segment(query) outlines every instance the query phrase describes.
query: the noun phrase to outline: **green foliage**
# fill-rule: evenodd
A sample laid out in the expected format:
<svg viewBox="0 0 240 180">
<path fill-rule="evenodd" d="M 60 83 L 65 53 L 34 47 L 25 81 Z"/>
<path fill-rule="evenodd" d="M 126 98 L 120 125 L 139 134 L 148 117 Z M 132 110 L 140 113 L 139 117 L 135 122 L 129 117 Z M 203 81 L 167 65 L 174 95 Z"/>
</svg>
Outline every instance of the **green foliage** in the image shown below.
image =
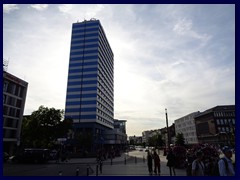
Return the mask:
<svg viewBox="0 0 240 180">
<path fill-rule="evenodd" d="M 132 139 L 130 139 L 130 143 L 128 144 L 132 145 L 135 145 L 134 140 Z"/>
<path fill-rule="evenodd" d="M 49 148 L 53 146 L 56 139 L 61 137 L 65 137 L 68 132 L 68 130 L 72 128 L 72 120 L 70 119 L 64 119 L 63 121 L 63 110 L 61 110 L 53 108 L 49 108 L 42 106 L 40 106 L 38 110 L 34 111 L 30 116 L 26 117 L 23 119 L 22 128 L 22 132 L 21 136 L 22 142 L 25 147 L 45 148 Z"/>
<path fill-rule="evenodd" d="M 182 133 L 178 133 L 176 136 L 176 139 L 175 144 L 179 146 L 184 146 L 185 144 L 185 139 Z"/>
<path fill-rule="evenodd" d="M 156 146 L 160 147 L 165 145 L 165 142 L 164 142 L 161 134 L 157 134 L 153 136 L 148 139 L 148 142 L 149 146 L 158 147 Z"/>
</svg>

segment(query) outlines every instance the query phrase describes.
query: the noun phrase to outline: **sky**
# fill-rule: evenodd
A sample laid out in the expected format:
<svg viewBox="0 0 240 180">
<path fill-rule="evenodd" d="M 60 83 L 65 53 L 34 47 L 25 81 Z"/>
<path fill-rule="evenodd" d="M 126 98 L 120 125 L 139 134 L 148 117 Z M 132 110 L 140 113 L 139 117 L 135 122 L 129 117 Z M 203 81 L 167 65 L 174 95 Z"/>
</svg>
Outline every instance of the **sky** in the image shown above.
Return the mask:
<svg viewBox="0 0 240 180">
<path fill-rule="evenodd" d="M 166 127 L 165 109 L 167 109 L 168 117 L 168 124 L 172 125 L 175 120 L 196 111 L 204 111 L 218 105 L 235 105 L 235 4 L 229 4 L 150 4 L 38 4 L 4 4 L 3 9 L 3 57 L 9 61 L 8 72 L 28 82 L 28 91 L 25 106 L 24 115 L 28 115 L 43 105 L 50 108 L 65 109 L 65 104 L 72 23 L 79 22 L 93 18 L 99 19 L 101 23 L 114 54 L 114 118 L 127 120 L 126 128 L 128 136 L 141 136 L 143 131 L 158 129 Z"/>
</svg>

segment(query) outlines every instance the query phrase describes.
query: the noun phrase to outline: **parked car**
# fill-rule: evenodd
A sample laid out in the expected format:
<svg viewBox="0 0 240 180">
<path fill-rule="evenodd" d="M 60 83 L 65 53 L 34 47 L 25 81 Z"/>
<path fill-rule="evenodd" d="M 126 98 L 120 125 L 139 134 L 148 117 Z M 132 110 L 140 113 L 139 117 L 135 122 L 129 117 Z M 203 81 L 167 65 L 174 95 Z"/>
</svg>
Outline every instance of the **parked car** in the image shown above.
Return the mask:
<svg viewBox="0 0 240 180">
<path fill-rule="evenodd" d="M 32 148 L 29 148 L 25 149 L 17 154 L 16 155 L 14 158 L 14 161 L 22 163 L 45 163 L 49 160 L 50 156 L 50 151 L 47 149 L 40 149 Z"/>
<path fill-rule="evenodd" d="M 3 158 L 4 162 L 7 162 L 10 156 L 8 156 L 10 155 L 6 152 L 3 153 Z"/>
</svg>

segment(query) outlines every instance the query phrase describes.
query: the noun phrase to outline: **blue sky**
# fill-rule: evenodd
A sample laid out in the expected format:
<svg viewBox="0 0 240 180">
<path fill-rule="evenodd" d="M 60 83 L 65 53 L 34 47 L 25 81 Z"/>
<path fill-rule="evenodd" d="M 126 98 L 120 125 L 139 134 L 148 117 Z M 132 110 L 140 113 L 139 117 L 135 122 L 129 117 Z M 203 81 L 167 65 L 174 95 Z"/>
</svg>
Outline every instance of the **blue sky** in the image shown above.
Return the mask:
<svg viewBox="0 0 240 180">
<path fill-rule="evenodd" d="M 218 105 L 230 105 L 235 104 L 235 5 L 199 4 L 150 4 L 129 4 L 125 5 L 109 4 L 78 4 L 53 4 L 49 5 L 41 4 L 12 5 L 3 5 L 3 57 L 9 60 L 8 72 L 12 73 L 28 82 L 29 84 L 24 114 L 30 114 L 41 105 L 61 109 L 65 109 L 65 103 L 72 23 L 95 18 L 100 20 L 114 53 L 114 115 L 116 119 L 127 119 L 127 135 L 141 135 L 142 131 L 161 128 L 165 127 L 165 108 L 168 108 L 168 117 L 170 126 L 177 119 L 196 111 L 203 111 Z"/>
</svg>

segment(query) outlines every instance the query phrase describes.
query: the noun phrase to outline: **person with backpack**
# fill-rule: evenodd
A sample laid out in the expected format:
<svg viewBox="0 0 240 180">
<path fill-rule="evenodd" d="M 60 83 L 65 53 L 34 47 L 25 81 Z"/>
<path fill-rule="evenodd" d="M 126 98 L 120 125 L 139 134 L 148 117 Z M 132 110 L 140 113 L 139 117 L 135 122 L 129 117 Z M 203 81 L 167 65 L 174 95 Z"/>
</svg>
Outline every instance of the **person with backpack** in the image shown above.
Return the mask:
<svg viewBox="0 0 240 180">
<path fill-rule="evenodd" d="M 205 175 L 204 171 L 205 173 L 205 166 L 202 160 L 203 158 L 203 152 L 201 151 L 197 151 L 196 154 L 196 159 L 193 161 L 192 166 L 192 176 L 203 176 Z"/>
<path fill-rule="evenodd" d="M 235 174 L 235 173 L 232 161 L 231 159 L 232 155 L 232 151 L 228 146 L 224 146 L 226 147 L 223 147 L 222 152 L 224 153 L 224 157 L 222 158 L 218 161 L 219 175 L 222 176 L 234 176 Z"/>
</svg>

